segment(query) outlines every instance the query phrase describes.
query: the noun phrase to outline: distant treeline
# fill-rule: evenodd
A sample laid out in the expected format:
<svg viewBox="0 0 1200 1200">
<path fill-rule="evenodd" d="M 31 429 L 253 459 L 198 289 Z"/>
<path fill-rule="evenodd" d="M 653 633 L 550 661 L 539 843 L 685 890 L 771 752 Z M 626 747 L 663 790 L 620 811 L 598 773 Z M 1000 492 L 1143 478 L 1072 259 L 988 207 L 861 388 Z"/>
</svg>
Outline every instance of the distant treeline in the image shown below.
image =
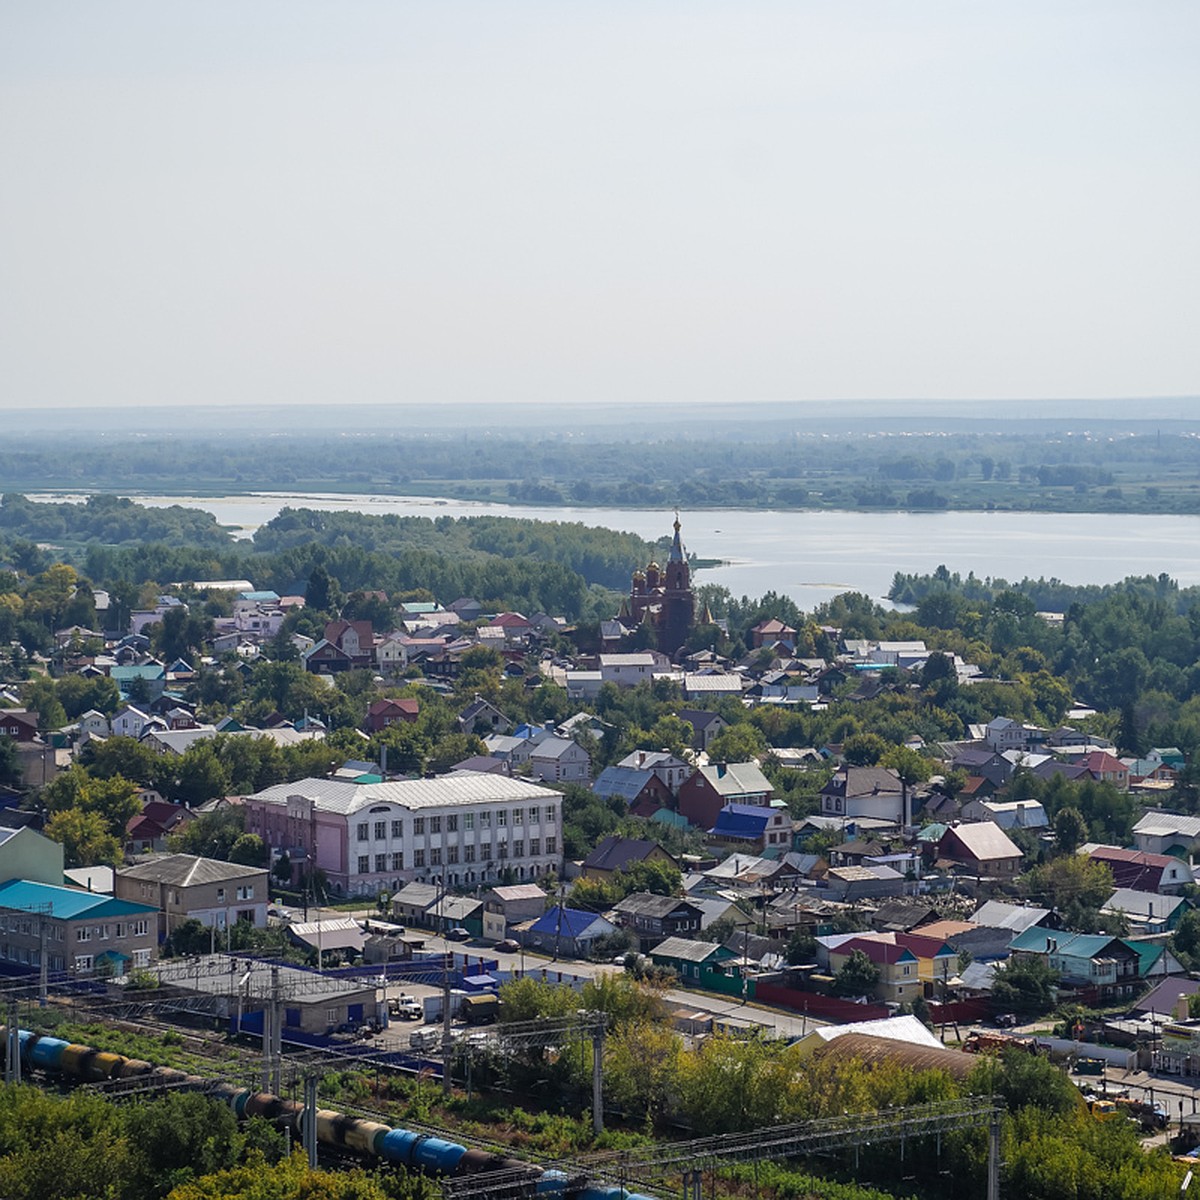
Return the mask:
<svg viewBox="0 0 1200 1200">
<path fill-rule="evenodd" d="M 243 492 L 256 490 L 373 491 L 462 497 L 548 505 L 829 508 L 1000 509 L 1055 511 L 1200 512 L 1200 439 L 1186 428 L 1112 436 L 1075 435 L 1056 428 L 1034 431 L 997 422 L 997 432 L 821 434 L 798 428 L 787 435 L 750 430 L 741 437 L 681 421 L 678 434 L 639 441 L 619 436 L 564 437 L 556 432 L 409 434 L 380 431 L 340 440 L 333 454 L 328 437 L 298 434 L 93 439 L 57 429 L 53 438 L 26 437 L 0 448 L 0 488 L 88 490 L 138 488 L 159 491 Z"/>
<path fill-rule="evenodd" d="M 634 568 L 656 555 L 655 547 L 635 535 L 587 525 L 490 516 L 436 519 L 287 508 L 257 532 L 253 542 L 237 541 L 206 512 L 181 507 L 149 508 L 112 496 L 94 496 L 81 503 L 36 503 L 10 493 L 0 506 L 0 563 L 34 575 L 54 561 L 68 561 L 81 568 L 92 581 L 103 585 L 245 577 L 282 593 L 302 591 L 315 566 L 322 565 L 344 590 L 428 591 L 447 602 L 463 595 L 475 597 L 487 608 L 519 607 L 530 612 L 541 610 L 574 618 L 611 616 L 615 608 L 609 588 L 624 590 Z M 46 542 L 63 548 L 52 552 L 42 548 Z"/>
</svg>

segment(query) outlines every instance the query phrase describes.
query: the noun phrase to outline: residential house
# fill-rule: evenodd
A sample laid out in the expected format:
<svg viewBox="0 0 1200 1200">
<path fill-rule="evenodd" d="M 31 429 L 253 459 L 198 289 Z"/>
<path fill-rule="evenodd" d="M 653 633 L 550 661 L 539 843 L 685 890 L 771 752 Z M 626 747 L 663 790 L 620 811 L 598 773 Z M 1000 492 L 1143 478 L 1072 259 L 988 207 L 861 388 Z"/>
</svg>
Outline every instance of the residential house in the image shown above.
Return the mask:
<svg viewBox="0 0 1200 1200">
<path fill-rule="evenodd" d="M 947 829 L 938 844 L 938 858 L 949 860 L 967 873 L 982 877 L 1014 878 L 1021 870 L 1022 852 L 997 824 L 988 821 L 954 825 Z"/>
<path fill-rule="evenodd" d="M 963 805 L 962 818 L 967 821 L 991 821 L 1006 830 L 1025 829 L 1036 831 L 1048 830 L 1050 822 L 1044 808 L 1040 802 L 1032 799 L 1008 802 L 980 799 Z"/>
<path fill-rule="evenodd" d="M 1087 843 L 1077 852 L 1087 855 L 1092 861 L 1106 864 L 1113 873 L 1114 887 L 1161 894 L 1173 894 L 1193 883 L 1192 872 L 1187 863 L 1173 856 L 1092 843 Z"/>
<path fill-rule="evenodd" d="M 910 890 L 902 873 L 886 866 L 864 866 L 831 868 L 826 875 L 824 882 L 829 898 L 842 903 L 853 903 L 863 900 L 903 896 Z M 915 883 L 910 886 L 915 890 Z"/>
<path fill-rule="evenodd" d="M 0 709 L 0 736 L 6 736 L 19 743 L 30 743 L 39 740 L 38 728 L 39 720 L 37 714 L 23 709 Z"/>
<path fill-rule="evenodd" d="M 699 709 L 684 708 L 675 712 L 679 719 L 691 725 L 693 732 L 691 743 L 692 748 L 698 752 L 706 752 L 714 739 L 727 728 L 728 724 L 720 714 Z"/>
<path fill-rule="evenodd" d="M 510 734 L 515 727 L 514 723 L 489 702 L 478 696 L 458 715 L 459 728 L 464 732 L 482 735 L 491 734 Z"/>
<path fill-rule="evenodd" d="M 667 751 L 635 750 L 617 763 L 619 767 L 651 772 L 658 777 L 672 794 L 676 793 L 680 787 L 693 772 L 693 766 Z"/>
<path fill-rule="evenodd" d="M 186 824 L 194 819 L 194 814 L 184 806 L 159 800 L 152 800 L 143 804 L 142 811 L 127 821 L 125 848 L 131 853 L 140 854 L 166 850 L 168 837 L 177 832 Z"/>
<path fill-rule="evenodd" d="M 1131 933 L 1162 934 L 1173 932 L 1184 914 L 1191 906 L 1187 900 L 1178 896 L 1169 896 L 1126 888 L 1117 888 L 1100 911 L 1102 915 L 1112 915 L 1124 918 Z"/>
<path fill-rule="evenodd" d="M 631 893 L 613 908 L 619 924 L 637 934 L 640 950 L 645 953 L 668 937 L 691 938 L 701 932 L 702 908 L 685 898 L 656 895 L 644 892 Z"/>
<path fill-rule="evenodd" d="M 673 798 L 670 790 L 654 772 L 619 766 L 613 766 L 605 768 L 592 785 L 592 792 L 604 800 L 617 796 L 625 802 L 633 815 L 648 817 L 661 808 L 668 807 Z"/>
<path fill-rule="evenodd" d="M 1094 935 L 1049 931 L 1033 928 L 1016 936 L 1010 944 L 1013 958 L 1036 957 L 1044 959 L 1051 969 L 1059 973 L 1064 984 L 1080 988 L 1095 989 L 1103 1000 L 1107 1001 L 1131 995 L 1140 989 L 1138 981 L 1141 976 L 1141 958 L 1135 947 L 1123 939 L 1101 934 Z"/>
<path fill-rule="evenodd" d="M 1092 778 L 1098 782 L 1107 782 L 1122 790 L 1129 789 L 1129 769 L 1122 761 L 1106 751 L 1092 751 L 1076 761 L 1078 765 L 1082 766 Z"/>
<path fill-rule="evenodd" d="M 996 717 L 986 726 L 983 740 L 989 748 L 1001 753 L 1008 751 L 1031 751 L 1043 745 L 1047 736 L 1045 731 L 1035 726 L 1024 724 L 1006 717 Z"/>
<path fill-rule="evenodd" d="M 730 979 L 729 972 L 722 969 L 722 965 L 737 958 L 737 953 L 719 944 L 678 937 L 669 937 L 650 950 L 650 958 L 656 965 L 672 969 L 678 977 L 681 984 L 687 984 L 707 990 L 712 987 L 714 976 Z M 714 990 L 728 990 L 727 987 Z"/>
<path fill-rule="evenodd" d="M 906 1004 L 925 993 L 920 974 L 920 965 L 913 951 L 903 946 L 869 937 L 851 936 L 828 950 L 829 970 L 835 975 L 841 971 L 854 953 L 859 952 L 866 956 L 879 970 L 879 978 L 874 993 L 876 998 L 887 1003 Z"/>
<path fill-rule="evenodd" d="M 752 646 L 756 649 L 766 647 L 774 647 L 781 644 L 790 651 L 795 651 L 797 631 L 776 618 L 769 618 L 762 621 L 751 629 Z"/>
<path fill-rule="evenodd" d="M 484 894 L 484 936 L 497 940 L 506 937 L 509 926 L 536 919 L 546 911 L 548 896 L 537 884 L 519 884 L 515 885 L 500 885 L 489 889 Z"/>
<path fill-rule="evenodd" d="M 616 835 L 610 835 L 602 839 L 595 848 L 582 862 L 581 877 L 607 881 L 615 872 L 628 870 L 638 863 L 646 862 L 678 867 L 678 861 L 655 842 L 639 839 L 627 838 Z"/>
<path fill-rule="evenodd" d="M 368 620 L 346 621 L 340 619 L 327 623 L 323 635 L 323 640 L 342 652 L 349 659 L 351 668 L 369 668 L 374 660 L 375 637 L 372 622 Z"/>
<path fill-rule="evenodd" d="M 159 910 L 158 930 L 160 938 L 166 938 L 183 920 L 194 919 L 207 927 L 224 930 L 241 920 L 257 928 L 267 926 L 268 874 L 266 870 L 187 854 L 167 854 L 115 870 L 114 893 L 117 898 L 150 905 Z"/>
<path fill-rule="evenodd" d="M 148 713 L 133 705 L 125 705 L 114 717 L 111 723 L 112 735 L 119 737 L 127 737 L 138 739 L 150 723 L 152 719 Z"/>
<path fill-rule="evenodd" d="M 626 653 L 600 654 L 597 661 L 602 681 L 621 687 L 631 687 L 651 682 L 656 672 L 670 669 L 670 661 L 666 656 L 653 651 Z"/>
<path fill-rule="evenodd" d="M 911 824 L 911 810 L 906 815 L 904 789 L 896 772 L 888 768 L 843 765 L 830 779 L 821 791 L 821 814 L 842 819 L 869 818 L 905 825 Z"/>
<path fill-rule="evenodd" d="M 49 972 L 70 972 L 83 978 L 97 974 L 122 976 L 132 968 L 149 966 L 155 956 L 157 941 L 157 910 L 151 906 L 70 888 L 20 879 L 12 879 L 0 885 L 0 960 L 18 971 L 38 969 L 44 948 Z"/>
<path fill-rule="evenodd" d="M 715 824 L 708 832 L 710 839 L 767 857 L 777 857 L 789 847 L 791 841 L 792 819 L 787 809 L 761 805 L 734 804 L 726 804 L 719 812 Z"/>
<path fill-rule="evenodd" d="M 551 950 L 556 957 L 588 957 L 596 940 L 616 932 L 617 927 L 602 915 L 561 906 L 554 906 L 522 930 L 515 931 L 525 943 Z"/>
<path fill-rule="evenodd" d="M 591 762 L 589 753 L 574 740 L 550 736 L 539 739 L 528 758 L 534 777 L 547 782 L 587 782 L 591 777 Z"/>
<path fill-rule="evenodd" d="M 683 677 L 681 687 L 686 700 L 712 703 L 724 697 L 740 697 L 747 687 L 747 681 L 744 676 L 732 673 L 702 672 L 686 672 Z"/>
<path fill-rule="evenodd" d="M 364 730 L 369 733 L 377 733 L 396 723 L 412 724 L 416 722 L 420 708 L 420 701 L 414 698 L 382 698 L 371 702 L 364 723 Z"/>
<path fill-rule="evenodd" d="M 1061 922 L 1051 909 L 1025 905 L 1018 905 L 996 900 L 989 900 L 980 906 L 970 917 L 971 922 L 977 926 L 1003 929 L 1012 934 L 1019 934 L 1031 928 L 1039 927 L 1053 930 L 1061 927 Z"/>
<path fill-rule="evenodd" d="M 731 803 L 769 806 L 773 795 L 773 787 L 754 761 L 739 763 L 716 763 L 702 767 L 684 781 L 677 791 L 677 811 L 691 823 L 703 829 L 710 829 L 715 826 L 721 809 Z"/>
<path fill-rule="evenodd" d="M 435 884 L 416 881 L 406 884 L 391 897 L 391 910 L 393 918 L 398 922 L 407 925 L 429 926 L 431 923 L 428 917 L 429 912 L 437 902 L 442 892 L 441 886 Z"/>
<path fill-rule="evenodd" d="M 1137 849 L 1153 853 L 1180 857 L 1186 862 L 1191 860 L 1200 846 L 1200 817 L 1192 817 L 1155 809 L 1145 813 L 1134 826 L 1133 834 Z"/>
</svg>

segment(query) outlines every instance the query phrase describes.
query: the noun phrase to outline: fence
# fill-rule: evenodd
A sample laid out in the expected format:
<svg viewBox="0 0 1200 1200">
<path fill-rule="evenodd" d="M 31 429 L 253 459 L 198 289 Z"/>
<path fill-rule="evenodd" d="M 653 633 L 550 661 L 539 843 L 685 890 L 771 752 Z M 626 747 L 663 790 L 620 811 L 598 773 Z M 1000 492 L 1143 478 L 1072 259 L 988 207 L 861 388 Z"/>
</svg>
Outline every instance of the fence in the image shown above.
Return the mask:
<svg viewBox="0 0 1200 1200">
<path fill-rule="evenodd" d="M 776 1005 L 838 1023 L 846 1023 L 889 1017 L 891 1013 L 885 1004 L 862 1004 L 814 992 L 803 991 L 758 980 L 756 988 L 756 998 L 763 1003 Z"/>
</svg>

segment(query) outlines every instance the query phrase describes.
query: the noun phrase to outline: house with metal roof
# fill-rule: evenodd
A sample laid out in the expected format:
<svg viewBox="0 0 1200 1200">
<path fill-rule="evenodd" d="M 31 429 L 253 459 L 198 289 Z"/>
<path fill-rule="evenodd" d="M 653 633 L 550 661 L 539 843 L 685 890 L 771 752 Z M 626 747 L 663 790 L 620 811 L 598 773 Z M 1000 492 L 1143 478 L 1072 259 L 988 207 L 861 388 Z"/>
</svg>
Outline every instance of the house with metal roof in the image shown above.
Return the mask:
<svg viewBox="0 0 1200 1200">
<path fill-rule="evenodd" d="M 1158 893 L 1117 887 L 1100 911 L 1101 915 L 1112 915 L 1124 918 L 1131 933 L 1160 934 L 1174 931 L 1182 917 L 1191 906 L 1190 902 L 1179 896 L 1162 895 Z"/>
<path fill-rule="evenodd" d="M 628 869 L 641 862 L 654 862 L 678 867 L 678 861 L 657 843 L 648 840 L 622 837 L 618 835 L 608 835 L 596 847 L 582 862 L 582 878 L 607 879 L 616 872 Z"/>
<path fill-rule="evenodd" d="M 956 824 L 947 829 L 938 844 L 937 854 L 940 859 L 948 860 L 963 870 L 977 876 L 1013 878 L 1021 871 L 1022 852 L 997 824 L 990 821 L 981 822 Z"/>
<path fill-rule="evenodd" d="M 726 844 L 770 858 L 778 857 L 790 846 L 792 833 L 792 820 L 788 810 L 767 806 L 732 803 L 724 806 L 718 814 L 716 824 L 707 832 L 712 841 Z"/>
<path fill-rule="evenodd" d="M 650 952 L 650 958 L 657 965 L 674 970 L 681 983 L 703 988 L 712 984 L 714 975 L 722 977 L 727 981 L 734 974 L 723 969 L 721 965 L 736 959 L 738 954 L 722 945 L 679 937 L 668 937 Z"/>
<path fill-rule="evenodd" d="M 516 932 L 518 937 L 528 944 L 550 951 L 557 957 L 588 957 L 596 940 L 616 931 L 617 926 L 599 914 L 562 906 L 554 906 L 546 911 L 542 916 Z"/>
<path fill-rule="evenodd" d="M 672 799 L 672 793 L 665 783 L 652 771 L 614 765 L 604 769 L 591 786 L 593 793 L 603 799 L 620 798 L 634 815 L 649 817 L 658 809 L 668 805 Z"/>
<path fill-rule="evenodd" d="M 703 766 L 681 784 L 677 794 L 677 810 L 694 825 L 707 830 L 715 825 L 721 809 L 729 803 L 769 805 L 774 794 L 772 786 L 756 762 L 719 763 Z"/>
<path fill-rule="evenodd" d="M 268 875 L 267 870 L 188 854 L 167 854 L 115 870 L 114 893 L 117 898 L 152 905 L 159 909 L 159 934 L 165 939 L 183 920 L 196 919 L 204 926 L 222 930 L 242 920 L 260 929 L 267 925 Z"/>
<path fill-rule="evenodd" d="M 627 896 L 616 905 L 613 911 L 620 925 L 638 936 L 641 951 L 645 953 L 668 937 L 687 937 L 700 933 L 703 914 L 701 908 L 690 899 L 639 892 Z"/>
<path fill-rule="evenodd" d="M 97 972 L 124 976 L 130 968 L 148 966 L 155 957 L 158 943 L 157 910 L 152 906 L 33 881 L 14 879 L 0 885 L 0 960 L 16 969 L 39 970 L 43 954 L 51 972 L 71 972 L 87 978 Z"/>
<path fill-rule="evenodd" d="M 1013 956 L 1041 957 L 1061 976 L 1064 983 L 1078 987 L 1096 989 L 1104 998 L 1115 998 L 1133 994 L 1143 973 L 1153 963 L 1153 956 L 1140 954 L 1135 945 L 1124 939 L 1102 934 L 1082 934 L 1044 930 L 1034 927 L 1014 937 L 1009 947 Z"/>
</svg>

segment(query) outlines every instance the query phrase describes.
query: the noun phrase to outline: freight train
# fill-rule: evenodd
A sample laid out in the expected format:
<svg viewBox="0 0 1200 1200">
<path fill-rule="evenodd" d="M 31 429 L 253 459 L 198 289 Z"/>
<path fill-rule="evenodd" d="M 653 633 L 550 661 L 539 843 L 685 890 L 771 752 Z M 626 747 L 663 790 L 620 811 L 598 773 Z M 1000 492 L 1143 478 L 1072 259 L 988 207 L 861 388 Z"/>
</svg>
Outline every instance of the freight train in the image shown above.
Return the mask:
<svg viewBox="0 0 1200 1200">
<path fill-rule="evenodd" d="M 437 1176 L 479 1175 L 490 1172 L 504 1172 L 506 1181 L 526 1173 L 530 1195 L 565 1200 L 652 1200 L 648 1197 L 615 1186 L 593 1185 L 576 1186 L 566 1174 L 431 1135 L 345 1114 L 334 1110 L 316 1109 L 316 1141 L 321 1145 Z M 304 1137 L 305 1110 L 301 1103 L 166 1067 L 20 1029 L 18 1036 L 22 1070 L 37 1070 L 75 1082 L 96 1083 L 117 1079 L 150 1076 L 164 1086 L 202 1091 L 228 1106 L 240 1121 L 257 1115 Z M 7 1055 L 7 1029 L 0 1025 L 0 1057 Z"/>
</svg>

